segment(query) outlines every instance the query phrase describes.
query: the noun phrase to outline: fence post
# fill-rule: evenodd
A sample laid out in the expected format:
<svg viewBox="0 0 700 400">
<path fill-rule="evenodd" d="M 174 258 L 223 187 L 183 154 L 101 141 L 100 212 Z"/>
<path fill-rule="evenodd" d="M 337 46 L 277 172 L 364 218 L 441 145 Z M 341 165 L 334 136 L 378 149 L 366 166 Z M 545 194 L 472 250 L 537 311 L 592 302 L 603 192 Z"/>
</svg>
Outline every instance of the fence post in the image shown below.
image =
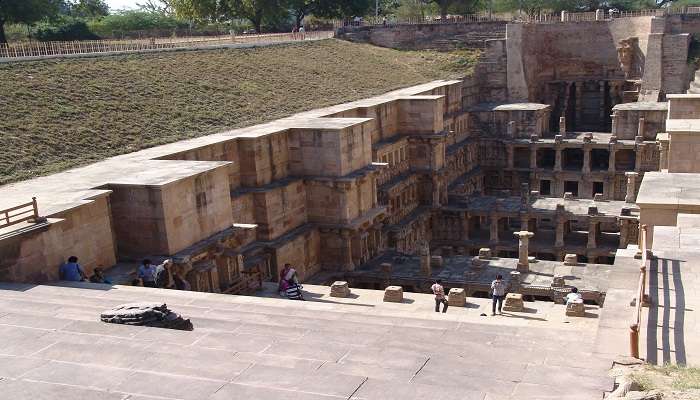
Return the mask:
<svg viewBox="0 0 700 400">
<path fill-rule="evenodd" d="M 631 357 L 639 359 L 639 325 L 635 323 L 630 326 L 630 353 Z"/>
</svg>

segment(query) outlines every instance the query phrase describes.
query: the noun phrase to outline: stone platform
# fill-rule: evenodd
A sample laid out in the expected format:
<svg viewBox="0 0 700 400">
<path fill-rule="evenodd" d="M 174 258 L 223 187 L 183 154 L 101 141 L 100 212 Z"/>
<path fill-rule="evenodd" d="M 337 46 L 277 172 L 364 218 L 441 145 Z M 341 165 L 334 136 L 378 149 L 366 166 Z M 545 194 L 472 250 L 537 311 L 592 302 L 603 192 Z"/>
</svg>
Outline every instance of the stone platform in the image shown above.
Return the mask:
<svg viewBox="0 0 700 400">
<path fill-rule="evenodd" d="M 479 316 L 490 306 L 487 299 L 468 299 L 472 307 L 450 308 L 447 314 L 434 314 L 432 296 L 407 292 L 403 303 L 382 303 L 383 291 L 353 289 L 351 298 L 332 298 L 328 287 L 304 285 L 306 303 L 272 298 L 236 296 L 135 287 L 80 284 L 65 286 L 43 286 L 0 284 L 0 391 L 13 400 L 44 398 L 97 399 L 230 399 L 234 398 L 327 400 L 340 399 L 409 399 L 442 398 L 491 400 L 514 399 L 601 399 L 604 391 L 612 389 L 612 380 L 605 375 L 611 360 L 593 355 L 598 308 L 589 305 L 592 318 L 565 318 L 563 306 L 545 302 L 526 303 L 527 312 L 493 317 Z M 158 301 L 192 319 L 194 331 L 178 331 L 155 328 L 112 325 L 99 322 L 99 313 L 108 307 L 132 301 Z M 274 297 L 276 289 L 270 284 L 263 294 Z"/>
<path fill-rule="evenodd" d="M 435 279 L 441 279 L 445 288 L 464 287 L 468 296 L 483 295 L 489 291 L 491 283 L 499 273 L 508 281 L 511 272 L 517 270 L 517 259 L 493 257 L 487 260 L 477 260 L 484 264 L 476 268 L 471 260 L 478 258 L 469 256 L 459 256 L 443 257 L 443 267 L 432 267 L 430 278 L 421 273 L 419 257 L 404 256 L 393 253 L 388 253 L 352 272 L 344 274 L 344 280 L 348 280 L 352 286 L 369 287 L 388 281 L 393 285 L 400 285 L 409 287 L 411 291 L 430 293 L 430 287 Z M 555 275 L 565 277 L 567 287 L 576 286 L 586 300 L 600 304 L 604 302 L 608 278 L 615 266 L 603 264 L 580 264 L 568 267 L 561 262 L 539 260 L 530 264 L 530 273 L 521 273 L 521 294 L 553 298 L 560 296 L 550 288 Z M 390 278 L 380 270 L 381 263 L 391 263 L 393 266 Z M 322 273 L 315 277 L 314 284 L 331 278 Z"/>
</svg>

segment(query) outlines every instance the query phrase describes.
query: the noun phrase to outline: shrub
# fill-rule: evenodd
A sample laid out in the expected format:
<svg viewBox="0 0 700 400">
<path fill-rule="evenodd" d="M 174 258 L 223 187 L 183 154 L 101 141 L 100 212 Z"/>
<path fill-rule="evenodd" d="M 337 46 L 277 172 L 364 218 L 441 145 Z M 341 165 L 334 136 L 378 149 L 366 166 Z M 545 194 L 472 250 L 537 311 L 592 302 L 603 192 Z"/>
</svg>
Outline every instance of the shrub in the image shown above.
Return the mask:
<svg viewBox="0 0 700 400">
<path fill-rule="evenodd" d="M 99 39 L 99 37 L 89 29 L 86 23 L 82 19 L 68 18 L 63 18 L 53 22 L 48 22 L 38 25 L 35 35 L 38 40 L 45 41 L 62 41 L 85 40 L 92 40 Z"/>
</svg>

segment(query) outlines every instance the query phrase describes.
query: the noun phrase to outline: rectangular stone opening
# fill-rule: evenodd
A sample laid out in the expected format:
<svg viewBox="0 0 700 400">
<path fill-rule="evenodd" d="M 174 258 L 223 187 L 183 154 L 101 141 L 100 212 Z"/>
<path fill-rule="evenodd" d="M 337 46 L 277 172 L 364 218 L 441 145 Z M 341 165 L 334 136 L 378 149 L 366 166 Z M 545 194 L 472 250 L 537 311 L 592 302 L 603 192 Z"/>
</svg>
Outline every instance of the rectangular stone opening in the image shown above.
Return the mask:
<svg viewBox="0 0 700 400">
<path fill-rule="evenodd" d="M 615 167 L 617 171 L 635 171 L 635 154 L 634 150 L 630 149 L 623 149 L 617 151 L 615 155 Z"/>
<path fill-rule="evenodd" d="M 544 196 L 548 196 L 552 194 L 551 191 L 551 180 L 540 180 L 540 191 L 539 189 L 540 194 Z"/>
<path fill-rule="evenodd" d="M 591 151 L 590 166 L 591 170 L 596 171 L 607 171 L 609 167 L 609 150 L 605 149 L 592 149 Z"/>
<path fill-rule="evenodd" d="M 580 171 L 583 166 L 583 150 L 579 148 L 567 148 L 562 151 L 562 169 L 569 170 Z"/>
<path fill-rule="evenodd" d="M 514 168 L 529 168 L 530 162 L 530 152 L 529 148 L 515 147 L 514 150 Z"/>
<path fill-rule="evenodd" d="M 604 182 L 593 182 L 592 185 L 592 197 L 594 197 L 596 193 L 604 194 Z"/>
<path fill-rule="evenodd" d="M 552 170 L 555 164 L 555 150 L 552 148 L 542 148 L 537 150 L 536 154 L 537 156 L 537 167 L 540 168 Z"/>
<path fill-rule="evenodd" d="M 565 181 L 564 184 L 564 192 L 569 192 L 573 194 L 573 196 L 578 196 L 579 191 L 578 193 L 579 188 L 578 181 Z"/>
</svg>

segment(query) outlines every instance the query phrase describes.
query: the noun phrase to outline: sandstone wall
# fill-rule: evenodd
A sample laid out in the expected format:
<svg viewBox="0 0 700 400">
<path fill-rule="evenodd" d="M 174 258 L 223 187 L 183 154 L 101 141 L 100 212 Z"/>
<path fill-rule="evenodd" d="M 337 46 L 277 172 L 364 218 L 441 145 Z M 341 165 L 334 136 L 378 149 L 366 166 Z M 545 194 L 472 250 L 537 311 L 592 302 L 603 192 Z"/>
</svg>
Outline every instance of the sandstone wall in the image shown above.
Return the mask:
<svg viewBox="0 0 700 400">
<path fill-rule="evenodd" d="M 81 206 L 52 216 L 49 226 L 23 235 L 0 241 L 0 281 L 13 282 L 30 282 L 41 283 L 58 280 L 58 267 L 72 255 L 77 256 L 86 273 L 90 275 L 95 267 L 100 266 L 110 267 L 116 263 L 116 256 L 110 216 L 109 198 L 105 195 L 97 198 Z"/>
<path fill-rule="evenodd" d="M 290 263 L 295 267 L 299 275 L 299 278 L 303 281 L 319 271 L 321 267 L 321 262 L 320 258 L 321 250 L 321 242 L 319 233 L 317 229 L 308 229 L 290 238 L 278 247 L 274 248 L 274 255 L 273 259 L 276 272 L 275 277 L 279 277 L 279 273 L 283 268 L 285 263 Z"/>
<path fill-rule="evenodd" d="M 358 42 L 367 42 L 378 46 L 402 49 L 434 49 L 447 50 L 461 47 L 479 47 L 485 39 L 502 37 L 504 32 L 506 23 L 502 21 L 495 21 L 491 22 L 467 23 L 432 24 L 399 25 L 379 26 L 349 27 L 337 29 L 336 37 L 347 40 Z"/>
</svg>

